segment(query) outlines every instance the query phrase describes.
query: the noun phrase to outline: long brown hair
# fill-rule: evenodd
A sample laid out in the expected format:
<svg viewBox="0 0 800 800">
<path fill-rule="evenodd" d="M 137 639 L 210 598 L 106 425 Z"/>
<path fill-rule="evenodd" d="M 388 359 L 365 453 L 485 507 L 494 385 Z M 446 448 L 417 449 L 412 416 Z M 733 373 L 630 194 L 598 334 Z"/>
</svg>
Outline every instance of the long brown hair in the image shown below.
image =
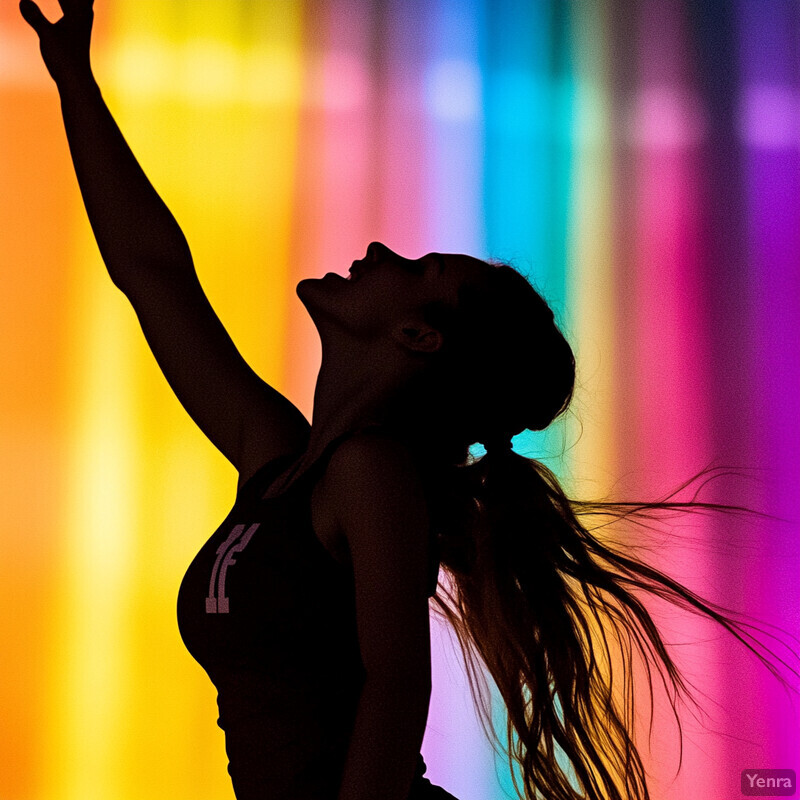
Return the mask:
<svg viewBox="0 0 800 800">
<path fill-rule="evenodd" d="M 684 488 L 723 474 L 722 468 L 707 468 L 662 499 L 648 502 L 583 501 L 567 497 L 554 473 L 539 461 L 523 457 L 502 444 L 521 429 L 543 429 L 569 406 L 575 379 L 575 364 L 571 349 L 555 324 L 552 311 L 522 276 L 507 265 L 489 264 L 486 285 L 462 287 L 458 309 L 433 305 L 424 309 L 430 322 L 445 332 L 446 348 L 428 378 L 426 397 L 448 398 L 447 414 L 436 420 L 420 412 L 414 423 L 424 437 L 435 433 L 450 466 L 437 474 L 430 501 L 443 577 L 433 600 L 434 613 L 449 622 L 460 644 L 469 682 L 485 731 L 508 756 L 517 792 L 529 800 L 648 800 L 649 796 L 644 767 L 632 737 L 634 714 L 631 676 L 634 646 L 646 662 L 652 707 L 651 660 L 674 689 L 670 702 L 681 730 L 674 699 L 691 696 L 647 608 L 633 592 L 639 590 L 715 620 L 744 644 L 783 682 L 779 670 L 750 643 L 762 644 L 745 629 L 762 630 L 737 613 L 707 601 L 632 554 L 629 541 L 623 547 L 610 542 L 608 525 L 614 521 L 646 524 L 664 511 L 749 513 L 740 507 L 677 498 Z M 494 729 L 481 663 L 488 669 L 508 710 L 505 744 Z M 619 641 L 624 675 L 623 709 L 614 695 L 610 639 Z M 473 459 L 468 446 L 475 442 L 488 443 L 486 456 Z M 556 746 L 564 753 L 578 787 L 557 761 Z M 513 762 L 520 766 L 524 787 L 518 788 Z"/>
<path fill-rule="evenodd" d="M 568 499 L 553 472 L 538 461 L 502 450 L 462 466 L 449 488 L 448 512 L 436 516 L 441 563 L 445 576 L 433 600 L 434 611 L 451 625 L 461 645 L 471 689 L 487 732 L 495 736 L 480 663 L 490 671 L 508 712 L 506 744 L 500 746 L 521 768 L 524 784 L 520 797 L 561 800 L 625 800 L 649 798 L 644 768 L 631 734 L 634 715 L 633 691 L 628 678 L 632 671 L 634 647 L 672 683 L 675 696 L 669 698 L 680 728 L 675 702 L 678 695 L 692 699 L 647 608 L 630 589 L 638 589 L 715 620 L 752 651 L 783 682 L 776 667 L 751 645 L 757 641 L 745 628 L 759 629 L 757 625 L 735 621 L 736 613 L 707 601 L 630 553 L 630 543 L 622 547 L 600 539 L 593 531 L 615 520 L 649 519 L 663 510 L 738 512 L 747 510 L 697 501 L 591 502 Z M 613 694 L 612 652 L 609 641 L 620 642 L 626 694 L 622 712 Z M 581 789 L 574 788 L 556 758 L 556 743 L 567 758 Z M 700 478 L 723 473 L 709 468 L 669 496 Z M 598 516 L 605 520 L 592 527 L 581 521 Z M 648 668 L 652 712 L 653 692 Z"/>
</svg>

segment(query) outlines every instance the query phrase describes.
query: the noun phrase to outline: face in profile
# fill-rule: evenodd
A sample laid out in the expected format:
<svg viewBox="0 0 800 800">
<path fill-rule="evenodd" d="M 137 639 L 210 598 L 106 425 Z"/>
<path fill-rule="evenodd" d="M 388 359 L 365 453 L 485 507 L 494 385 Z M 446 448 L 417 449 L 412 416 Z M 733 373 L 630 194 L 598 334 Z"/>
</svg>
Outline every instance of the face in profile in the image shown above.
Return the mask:
<svg viewBox="0 0 800 800">
<path fill-rule="evenodd" d="M 337 331 L 364 340 L 380 338 L 407 321 L 419 317 L 422 306 L 435 301 L 457 306 L 459 288 L 465 282 L 477 281 L 488 267 L 483 261 L 463 255 L 430 253 L 417 259 L 406 259 L 380 243 L 372 242 L 363 258 L 353 262 L 347 278 L 330 272 L 321 278 L 301 280 L 297 287 L 298 296 L 305 306 L 322 336 L 331 331 Z"/>
</svg>

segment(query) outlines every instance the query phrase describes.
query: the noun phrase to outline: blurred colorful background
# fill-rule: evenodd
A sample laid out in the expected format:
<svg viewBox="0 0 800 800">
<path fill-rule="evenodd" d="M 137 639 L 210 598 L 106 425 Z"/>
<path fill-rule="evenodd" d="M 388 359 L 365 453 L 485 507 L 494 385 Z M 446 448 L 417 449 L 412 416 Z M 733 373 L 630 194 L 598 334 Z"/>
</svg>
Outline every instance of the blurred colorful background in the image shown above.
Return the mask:
<svg viewBox="0 0 800 800">
<path fill-rule="evenodd" d="M 314 331 L 293 291 L 298 279 L 346 269 L 375 239 L 412 258 L 436 249 L 507 260 L 528 276 L 550 301 L 577 354 L 578 386 L 572 411 L 548 433 L 517 437 L 515 449 L 543 459 L 579 497 L 659 498 L 709 463 L 743 470 L 703 488 L 701 499 L 747 505 L 783 519 L 674 517 L 652 544 L 648 559 L 707 598 L 798 635 L 800 494 L 800 6 L 792 0 L 665 0 L 568 2 L 493 0 L 97 0 L 93 66 L 105 96 L 138 158 L 186 231 L 205 290 L 246 359 L 309 415 L 319 353 Z M 174 603 L 184 570 L 233 502 L 237 474 L 185 415 L 150 356 L 132 310 L 105 273 L 83 211 L 61 125 L 57 94 L 39 59 L 37 42 L 11 1 L 0 4 L 0 368 L 0 501 L 1 509 L 0 799 L 6 800 L 232 800 L 213 687 L 179 640 Z M 683 746 L 658 679 L 651 744 L 646 680 L 637 683 L 642 751 L 655 800 L 738 798 L 742 769 L 798 768 L 798 696 L 787 693 L 750 652 L 717 626 L 667 607 L 652 605 L 673 656 L 691 681 L 703 714 L 682 709 Z M 437 625 L 434 629 L 434 692 L 424 750 L 430 778 L 464 800 L 512 798 L 510 771 L 479 729 L 454 641 Z M 53 20 L 59 13 L 54 0 L 41 5 Z M 636 544 L 645 531 L 625 533 Z"/>
</svg>

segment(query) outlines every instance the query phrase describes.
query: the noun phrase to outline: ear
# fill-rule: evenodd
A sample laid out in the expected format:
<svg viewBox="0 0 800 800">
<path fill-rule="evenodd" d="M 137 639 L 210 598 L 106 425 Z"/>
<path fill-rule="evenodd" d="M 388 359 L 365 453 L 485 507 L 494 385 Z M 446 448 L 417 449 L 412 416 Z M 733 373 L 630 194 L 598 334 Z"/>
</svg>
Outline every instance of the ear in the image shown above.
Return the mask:
<svg viewBox="0 0 800 800">
<path fill-rule="evenodd" d="M 404 347 L 414 352 L 423 353 L 432 353 L 440 350 L 443 344 L 443 338 L 441 333 L 420 319 L 413 318 L 404 320 L 392 330 L 392 338 Z"/>
</svg>

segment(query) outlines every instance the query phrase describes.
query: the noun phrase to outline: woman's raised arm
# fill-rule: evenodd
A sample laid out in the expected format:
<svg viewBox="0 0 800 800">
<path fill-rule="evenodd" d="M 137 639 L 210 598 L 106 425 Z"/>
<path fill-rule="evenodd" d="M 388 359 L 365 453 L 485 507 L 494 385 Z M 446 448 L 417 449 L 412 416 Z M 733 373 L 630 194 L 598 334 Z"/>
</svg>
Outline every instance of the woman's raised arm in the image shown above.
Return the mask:
<svg viewBox="0 0 800 800">
<path fill-rule="evenodd" d="M 89 53 L 93 17 L 92 0 L 59 0 L 64 15 L 56 23 L 50 23 L 32 0 L 22 0 L 20 7 L 22 15 L 38 34 L 43 60 L 59 91 L 64 123 L 71 155 L 88 216 L 103 259 L 114 283 L 124 292 L 143 269 L 161 269 L 171 272 L 193 272 L 191 256 L 185 237 L 174 218 L 141 169 L 106 105 L 92 72 Z"/>
<path fill-rule="evenodd" d="M 64 16 L 51 24 L 32 0 L 20 0 L 20 12 L 38 35 L 43 60 L 58 88 L 68 142 L 85 207 L 102 256 L 113 283 L 130 299 L 152 352 L 177 398 L 208 438 L 233 463 L 243 480 L 263 463 L 298 449 L 307 440 L 309 423 L 292 403 L 261 379 L 244 361 L 208 302 L 197 277 L 188 245 L 178 224 L 141 169 L 107 107 L 92 74 L 89 51 L 93 19 L 93 0 L 58 0 Z"/>
</svg>

